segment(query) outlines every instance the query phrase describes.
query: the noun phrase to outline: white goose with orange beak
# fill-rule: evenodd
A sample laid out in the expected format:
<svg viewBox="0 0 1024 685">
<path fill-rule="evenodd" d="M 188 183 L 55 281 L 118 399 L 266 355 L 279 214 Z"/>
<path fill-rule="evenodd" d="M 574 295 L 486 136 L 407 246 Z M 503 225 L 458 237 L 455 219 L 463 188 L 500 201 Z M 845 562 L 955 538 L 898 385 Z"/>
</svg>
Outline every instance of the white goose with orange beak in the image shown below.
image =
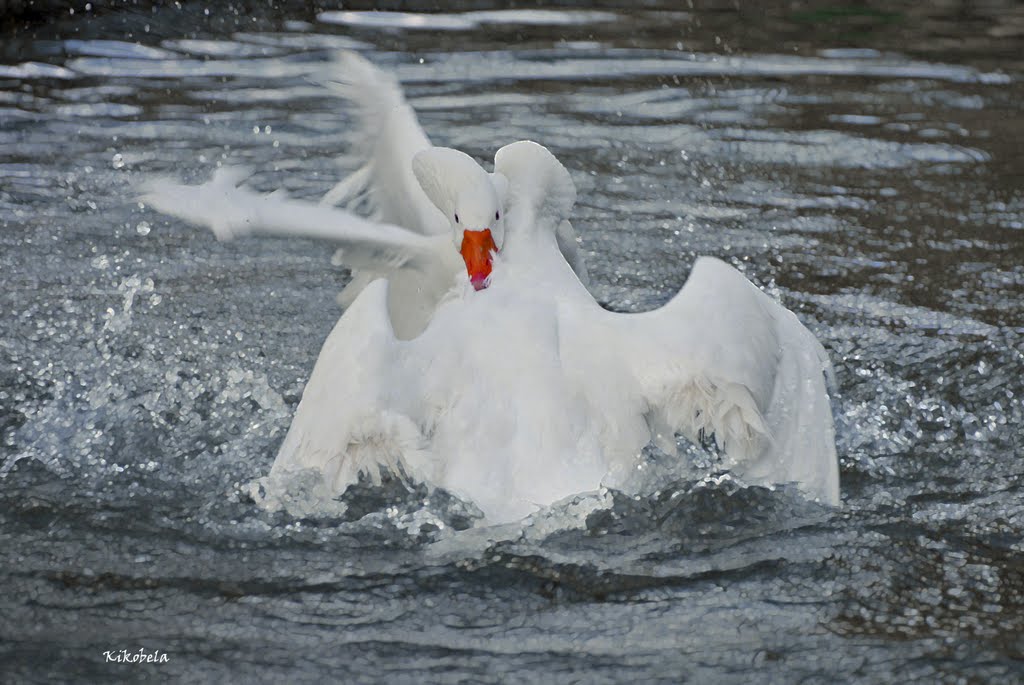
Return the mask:
<svg viewBox="0 0 1024 685">
<path fill-rule="evenodd" d="M 414 158 L 421 152 L 439 150 L 432 146 L 394 78 L 354 52 L 339 52 L 323 82 L 348 105 L 352 116 L 351 149 L 343 164 L 358 168 L 324 195 L 319 204 L 292 200 L 280 191 L 264 196 L 238 184 L 250 174 L 243 168 L 220 168 L 209 183 L 187 187 L 168 179 L 150 179 L 141 199 L 159 211 L 210 228 L 222 242 L 250 235 L 323 239 L 337 247 L 336 261 L 352 269 L 352 278 L 337 298 L 342 305 L 348 307 L 366 284 L 380 277 L 389 279 L 388 312 L 398 337 L 409 340 L 425 328 L 441 300 L 465 270 L 458 251 L 449 250 L 453 221 L 457 229 L 471 224 L 483 231 L 490 230 L 494 247 L 501 248 L 501 219 L 491 219 L 491 201 L 503 206 L 508 181 L 499 173 L 474 176 L 458 197 L 427 196 L 428 175 L 414 173 Z M 583 283 L 589 282 L 586 267 L 572 224 L 566 219 L 556 229 L 557 248 Z M 490 250 L 485 233 L 467 233 L 466 253 L 481 270 Z M 450 161 L 449 173 L 481 172 L 469 157 L 453 151 L 430 153 Z M 455 231 L 456 246 L 462 248 L 463 232 Z M 462 204 L 462 212 L 456 221 L 451 208 Z M 342 205 L 351 211 L 335 210 L 332 205 Z M 368 220 L 356 215 L 356 210 L 368 214 Z M 423 157 L 421 165 L 436 163 Z"/>
<path fill-rule="evenodd" d="M 363 476 L 377 482 L 383 469 L 442 487 L 476 503 L 490 523 L 514 521 L 567 496 L 621 483 L 617 474 L 629 473 L 649 441 L 674 454 L 676 433 L 695 440 L 713 435 L 730 468 L 749 483 L 794 485 L 827 504 L 838 504 L 838 472 L 831 412 L 824 375 L 829 367 L 824 349 L 793 315 L 720 260 L 699 258 L 683 290 L 661 309 L 641 314 L 617 314 L 602 309 L 579 281 L 557 248 L 556 230 L 576 199 L 570 175 L 545 148 L 525 140 L 499 150 L 494 170 L 509 182 L 504 211 L 491 176 L 465 155 L 445 148 L 423 151 L 414 158 L 414 172 L 428 198 L 447 216 L 455 239 L 445 249 L 463 259 L 465 277 L 445 295 L 423 333 L 410 340 L 398 339 L 388 315 L 388 281 L 379 279 L 363 289 L 327 338 L 270 476 L 260 484 L 264 503 L 275 507 L 295 475 L 312 471 L 332 497 Z"/>
</svg>

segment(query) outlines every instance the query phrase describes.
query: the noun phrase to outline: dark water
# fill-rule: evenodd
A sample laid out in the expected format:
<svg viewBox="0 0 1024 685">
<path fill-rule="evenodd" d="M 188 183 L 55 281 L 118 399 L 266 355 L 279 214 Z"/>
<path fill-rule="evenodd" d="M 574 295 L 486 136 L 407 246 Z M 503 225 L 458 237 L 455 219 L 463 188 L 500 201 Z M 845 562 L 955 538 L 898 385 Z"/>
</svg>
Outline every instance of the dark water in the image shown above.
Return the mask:
<svg viewBox="0 0 1024 685">
<path fill-rule="evenodd" d="M 0 34 L 0 645 L 4 682 L 173 680 L 183 682 L 1011 682 L 1024 680 L 1024 104 L 1024 11 L 1018 3 L 995 4 L 776 6 L 769 9 L 608 10 L 402 17 L 320 14 L 302 2 L 209 10 L 196 3 L 99 15 L 81 11 L 33 25 L 10 22 Z M 601 492 L 502 529 L 470 528 L 471 510 L 449 497 L 396 484 L 347 494 L 344 511 L 270 515 L 244 499 L 239 487 L 268 470 L 323 339 L 341 312 L 332 298 L 348 278 L 321 243 L 248 240 L 229 244 L 135 205 L 132 185 L 152 173 L 204 180 L 219 163 L 250 164 L 256 185 L 318 198 L 343 172 L 333 160 L 346 149 L 344 108 L 305 78 L 347 46 L 398 72 L 431 138 L 488 160 L 498 146 L 523 137 L 542 141 L 569 167 L 581 193 L 575 215 L 599 298 L 615 309 L 647 309 L 665 302 L 685 280 L 695 254 L 722 256 L 793 308 L 829 349 L 838 373 L 837 421 L 844 504 L 838 511 L 810 505 L 791 492 L 741 488 L 720 475 L 653 483 L 646 498 Z M 104 651 L 166 652 L 164 664 L 104 663 Z"/>
</svg>

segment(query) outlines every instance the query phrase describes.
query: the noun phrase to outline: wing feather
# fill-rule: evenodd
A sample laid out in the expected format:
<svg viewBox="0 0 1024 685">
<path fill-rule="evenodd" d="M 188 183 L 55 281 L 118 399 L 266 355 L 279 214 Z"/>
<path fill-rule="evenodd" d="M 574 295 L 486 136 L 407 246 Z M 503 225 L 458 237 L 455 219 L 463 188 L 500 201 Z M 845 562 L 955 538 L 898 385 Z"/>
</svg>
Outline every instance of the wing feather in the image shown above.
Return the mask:
<svg viewBox="0 0 1024 685">
<path fill-rule="evenodd" d="M 762 292 L 735 269 L 715 258 L 699 258 L 684 288 L 660 310 L 632 315 L 612 314 L 622 349 L 631 349 L 629 361 L 648 407 L 648 422 L 656 439 L 661 431 L 661 444 L 668 445 L 675 431 L 695 441 L 711 435 L 726 454 L 727 463 L 740 475 L 755 483 L 795 483 L 808 494 L 830 504 L 839 504 L 838 471 L 832 414 L 825 379 L 830 367 L 824 348 L 793 314 Z"/>
<path fill-rule="evenodd" d="M 323 204 L 353 207 L 366 199 L 373 217 L 385 223 L 396 225 L 426 235 L 445 234 L 449 229 L 447 220 L 424 194 L 412 172 L 412 158 L 417 152 L 432 146 L 413 110 L 407 103 L 397 80 L 393 75 L 383 71 L 355 52 L 344 51 L 337 54 L 331 74 L 322 82 L 350 105 L 354 125 L 350 137 L 351 148 L 347 158 L 359 160 L 359 168 L 329 191 L 322 200 Z"/>
<path fill-rule="evenodd" d="M 143 186 L 141 200 L 164 213 L 211 229 L 219 240 L 226 241 L 239 237 L 259 234 L 320 239 L 336 243 L 343 252 L 341 262 L 350 267 L 382 272 L 392 271 L 414 262 L 428 262 L 435 260 L 440 244 L 438 239 L 426 237 L 396 225 L 378 224 L 342 210 L 290 199 L 280 190 L 266 196 L 237 184 L 246 172 L 233 168 L 222 168 L 216 172 L 212 180 L 200 185 L 184 185 L 165 178 L 152 179 Z"/>
<path fill-rule="evenodd" d="M 425 236 L 396 225 L 375 223 L 344 210 L 289 199 L 280 191 L 265 196 L 237 184 L 245 172 L 230 168 L 219 170 L 210 182 L 196 186 L 183 185 L 168 179 L 153 179 L 144 186 L 141 199 L 159 211 L 211 229 L 221 241 L 256 234 L 329 240 L 339 247 L 335 261 L 353 270 L 353 278 L 340 295 L 343 305 L 352 302 L 363 287 L 376 278 L 385 277 L 393 281 L 388 293 L 388 308 L 395 331 L 403 339 L 415 338 L 429 322 L 438 304 L 454 283 L 463 265 L 449 238 L 442 236 Z"/>
</svg>

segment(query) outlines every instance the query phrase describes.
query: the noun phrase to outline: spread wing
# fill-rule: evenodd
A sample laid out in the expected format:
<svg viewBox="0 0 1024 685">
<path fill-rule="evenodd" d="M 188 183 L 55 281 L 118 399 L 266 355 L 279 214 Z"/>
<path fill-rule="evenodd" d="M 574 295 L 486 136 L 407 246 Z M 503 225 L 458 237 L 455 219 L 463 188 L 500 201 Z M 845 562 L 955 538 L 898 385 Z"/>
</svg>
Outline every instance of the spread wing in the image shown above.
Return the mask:
<svg viewBox="0 0 1024 685">
<path fill-rule="evenodd" d="M 370 280 L 386 276 L 393 280 L 388 309 L 396 332 L 403 338 L 414 337 L 429 321 L 440 299 L 452 286 L 462 264 L 449 239 L 443 236 L 425 236 L 396 225 L 375 223 L 344 210 L 291 199 L 281 192 L 263 195 L 237 184 L 245 175 L 244 171 L 228 168 L 219 170 L 210 182 L 196 186 L 182 185 L 168 179 L 153 179 L 144 186 L 141 199 L 159 211 L 211 229 L 222 240 L 260 234 L 324 239 L 339 245 L 342 264 L 359 271 L 342 295 L 347 306 Z"/>
<path fill-rule="evenodd" d="M 628 354 L 626 361 L 638 381 L 647 407 L 647 420 L 656 443 L 674 453 L 674 434 L 678 432 L 695 441 L 712 437 L 724 451 L 730 468 L 754 483 L 794 483 L 809 495 L 831 504 L 839 504 L 838 471 L 832 414 L 825 379 L 831 368 L 824 348 L 793 314 L 762 292 L 734 268 L 715 258 L 699 258 L 685 286 L 669 303 L 655 311 L 629 315 L 606 313 L 613 329 L 612 339 Z"/>
<path fill-rule="evenodd" d="M 332 72 L 322 83 L 349 104 L 354 124 L 349 136 L 350 152 L 343 162 L 358 164 L 358 169 L 328 192 L 320 202 L 329 205 L 344 205 L 353 209 L 365 207 L 374 220 L 403 227 L 425 235 L 444 234 L 450 230 L 447 220 L 425 195 L 412 173 L 412 158 L 417 152 L 432 146 L 407 102 L 395 77 L 379 69 L 357 53 L 345 51 L 338 54 L 332 66 Z"/>
<path fill-rule="evenodd" d="M 328 240 L 337 244 L 344 252 L 343 262 L 350 267 L 377 270 L 396 269 L 415 261 L 424 262 L 434 258 L 438 242 L 398 226 L 373 222 L 346 211 L 291 199 L 281 191 L 265 195 L 237 184 L 247 175 L 244 169 L 222 168 L 217 171 L 210 182 L 193 186 L 180 184 L 165 178 L 149 180 L 143 188 L 142 200 L 161 212 L 210 229 L 222 241 L 249 235 L 281 235 Z"/>
</svg>

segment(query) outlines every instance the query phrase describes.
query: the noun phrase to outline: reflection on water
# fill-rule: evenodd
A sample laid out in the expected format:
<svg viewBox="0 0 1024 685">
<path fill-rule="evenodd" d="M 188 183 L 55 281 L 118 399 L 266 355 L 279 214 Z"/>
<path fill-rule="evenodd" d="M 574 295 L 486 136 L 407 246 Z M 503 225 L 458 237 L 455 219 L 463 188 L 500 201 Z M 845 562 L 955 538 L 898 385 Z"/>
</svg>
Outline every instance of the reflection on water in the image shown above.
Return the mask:
<svg viewBox="0 0 1024 685">
<path fill-rule="evenodd" d="M 35 24 L 8 22 L 0 44 L 0 492 L 4 587 L 0 657 L 12 681 L 136 679 L 138 673 L 102 661 L 103 650 L 146 647 L 170 654 L 158 673 L 179 680 L 525 681 L 578 678 L 587 682 L 954 681 L 1010 682 L 1024 677 L 1021 472 L 1024 377 L 1024 222 L 1022 96 L 1024 13 L 1017 5 L 700 8 L 501 10 L 481 6 L 465 13 L 360 13 L 358 5 L 314 11 L 302 3 L 256 3 L 238 12 L 183 5 L 63 16 Z M 336 511 L 269 515 L 248 502 L 239 487 L 268 470 L 322 341 L 340 312 L 333 298 L 348 275 L 330 264 L 330 248 L 313 242 L 249 241 L 227 244 L 137 206 L 132 185 L 153 173 L 203 180 L 221 163 L 248 164 L 257 186 L 317 198 L 339 178 L 347 119 L 336 101 L 310 82 L 337 48 L 357 48 L 398 74 L 432 139 L 488 160 L 498 146 L 521 137 L 543 141 L 570 169 L 581 193 L 575 215 L 599 298 L 614 310 L 644 310 L 661 304 L 680 287 L 697 253 L 725 258 L 794 309 L 828 347 L 838 371 L 837 422 L 845 506 L 824 510 L 789 492 L 741 487 L 727 475 L 705 470 L 683 478 L 651 456 L 649 494 L 635 499 L 611 492 L 587 493 L 515 527 L 474 529 L 474 509 L 447 495 L 394 482 L 351 490 Z"/>
</svg>

